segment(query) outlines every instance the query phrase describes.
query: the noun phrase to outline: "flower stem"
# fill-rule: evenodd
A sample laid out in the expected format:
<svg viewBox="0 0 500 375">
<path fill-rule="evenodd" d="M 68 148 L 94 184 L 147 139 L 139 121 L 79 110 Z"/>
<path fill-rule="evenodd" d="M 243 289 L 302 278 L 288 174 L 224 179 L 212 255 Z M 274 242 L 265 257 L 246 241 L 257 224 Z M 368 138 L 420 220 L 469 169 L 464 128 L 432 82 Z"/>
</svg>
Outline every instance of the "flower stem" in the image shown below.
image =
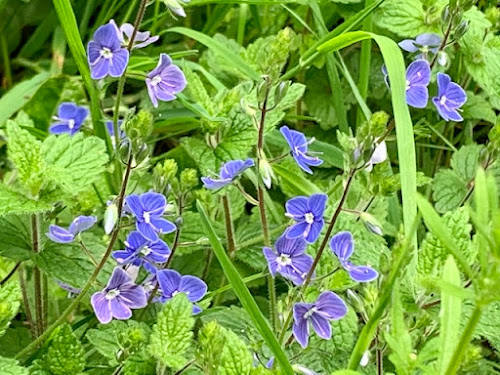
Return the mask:
<svg viewBox="0 0 500 375">
<path fill-rule="evenodd" d="M 36 329 L 32 314 L 29 300 L 27 291 L 26 278 L 26 274 L 23 266 L 20 270 L 20 282 L 23 301 L 24 309 L 29 326 L 31 334 L 32 339 L 36 339 Z"/>
<path fill-rule="evenodd" d="M 465 353 L 467 349 L 473 333 L 481 317 L 482 313 L 482 305 L 479 303 L 477 303 L 469 320 L 456 347 L 452 358 L 450 359 L 448 367 L 445 373 L 451 375 L 456 374 L 456 373 L 461 362 L 462 358 Z"/>
<path fill-rule="evenodd" d="M 33 272 L 34 284 L 35 304 L 36 324 L 36 328 L 37 336 L 40 336 L 43 332 L 43 320 L 42 301 L 42 297 L 41 274 L 40 269 L 35 265 Z M 31 214 L 32 247 L 34 254 L 38 254 L 40 250 L 39 247 L 38 222 L 38 218 L 36 214 Z"/>
<path fill-rule="evenodd" d="M 234 259 L 236 246 L 235 241 L 235 235 L 230 206 L 228 194 L 227 193 L 222 196 L 224 211 L 226 231 L 226 235 L 228 247 L 228 254 L 232 260 Z"/>
<path fill-rule="evenodd" d="M 453 26 L 453 19 L 455 15 L 453 13 L 450 17 L 450 20 L 440 45 L 439 45 L 438 49 L 434 55 L 430 65 L 430 66 L 431 71 L 437 61 L 438 54 L 445 48 Z"/>
<path fill-rule="evenodd" d="M 128 160 L 118 199 L 118 221 L 113 231 L 105 253 L 100 262 L 88 280 L 80 293 L 74 300 L 60 315 L 53 324 L 49 327 L 31 343 L 16 355 L 15 358 L 19 360 L 39 346 L 58 326 L 62 324 L 83 299 L 86 295 L 97 278 L 107 261 L 112 251 L 120 230 L 120 223 L 125 194 L 132 168 L 131 168 L 133 157 L 132 153 Z"/>
</svg>

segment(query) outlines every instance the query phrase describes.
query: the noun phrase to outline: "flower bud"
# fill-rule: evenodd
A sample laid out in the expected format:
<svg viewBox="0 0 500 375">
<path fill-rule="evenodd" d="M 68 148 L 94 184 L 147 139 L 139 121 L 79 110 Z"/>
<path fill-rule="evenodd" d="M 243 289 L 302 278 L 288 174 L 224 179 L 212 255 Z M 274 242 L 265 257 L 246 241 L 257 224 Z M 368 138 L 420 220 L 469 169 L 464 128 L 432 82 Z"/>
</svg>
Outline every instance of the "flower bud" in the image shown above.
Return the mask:
<svg viewBox="0 0 500 375">
<path fill-rule="evenodd" d="M 251 106 L 247 99 L 243 98 L 241 98 L 240 102 L 240 106 L 243 112 L 250 116 L 255 116 L 256 112 L 255 108 Z"/>
<path fill-rule="evenodd" d="M 128 161 L 131 151 L 131 145 L 129 141 L 128 140 L 124 140 L 120 145 L 119 147 L 118 154 L 122 163 L 126 164 Z"/>
<path fill-rule="evenodd" d="M 437 61 L 440 66 L 446 67 L 447 66 L 449 62 L 449 58 L 447 53 L 444 51 L 440 51 L 438 52 Z"/>
<path fill-rule="evenodd" d="M 459 39 L 468 31 L 470 22 L 469 20 L 465 20 L 461 22 L 460 23 L 455 30 L 454 35 L 454 39 L 457 40 Z"/>
<path fill-rule="evenodd" d="M 104 215 L 104 229 L 106 234 L 109 235 L 112 231 L 115 226 L 118 219 L 118 208 L 117 206 L 114 202 L 108 205 Z"/>
<path fill-rule="evenodd" d="M 451 18 L 450 6 L 448 5 L 444 7 L 442 11 L 441 16 L 442 23 L 446 25 L 450 22 Z M 449 2 L 452 3 L 453 1 Z"/>
<path fill-rule="evenodd" d="M 148 110 L 141 110 L 126 123 L 125 127 L 125 131 L 128 137 L 132 140 L 139 138 L 145 139 L 149 137 L 152 133 L 154 129 L 154 119 L 152 114 Z"/>
<path fill-rule="evenodd" d="M 257 87 L 256 93 L 257 97 L 257 102 L 260 103 L 264 102 L 268 94 L 269 88 L 269 76 L 263 74 L 262 79 L 263 79 Z"/>
<path fill-rule="evenodd" d="M 362 367 L 366 367 L 368 365 L 370 358 L 370 354 L 369 350 L 368 350 L 364 352 L 362 357 L 360 361 L 360 366 Z"/>
<path fill-rule="evenodd" d="M 280 82 L 276 88 L 275 87 L 274 98 L 274 105 L 276 105 L 286 96 L 288 89 L 291 85 L 291 81 L 286 81 L 284 82 Z"/>
<path fill-rule="evenodd" d="M 361 213 L 360 218 L 363 223 L 368 230 L 373 233 L 382 236 L 383 234 L 380 223 L 371 215 L 365 212 Z"/>
<path fill-rule="evenodd" d="M 149 155 L 149 151 L 147 145 L 144 143 L 143 143 L 138 150 L 135 155 L 135 160 L 137 164 L 138 165 L 145 161 L 148 157 Z"/>
<path fill-rule="evenodd" d="M 261 159 L 260 161 L 259 168 L 260 174 L 263 182 L 267 189 L 270 189 L 272 185 L 272 179 L 275 179 L 275 176 L 272 167 L 266 159 Z"/>
<path fill-rule="evenodd" d="M 183 170 L 180 175 L 180 181 L 181 189 L 186 192 L 192 190 L 197 184 L 198 186 L 198 175 L 196 170 L 194 169 L 189 168 Z"/>
<path fill-rule="evenodd" d="M 183 218 L 180 216 L 174 220 L 174 224 L 175 224 L 178 230 L 183 227 Z"/>
</svg>

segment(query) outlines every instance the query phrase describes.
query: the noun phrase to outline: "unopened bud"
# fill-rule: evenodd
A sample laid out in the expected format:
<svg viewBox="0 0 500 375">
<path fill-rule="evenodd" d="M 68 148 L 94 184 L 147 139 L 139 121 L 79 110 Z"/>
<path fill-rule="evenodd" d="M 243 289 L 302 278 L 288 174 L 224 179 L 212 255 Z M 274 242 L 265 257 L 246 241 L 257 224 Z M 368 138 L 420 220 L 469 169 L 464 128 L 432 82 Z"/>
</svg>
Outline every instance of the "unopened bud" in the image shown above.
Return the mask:
<svg viewBox="0 0 500 375">
<path fill-rule="evenodd" d="M 365 212 L 361 213 L 360 218 L 363 223 L 368 230 L 373 233 L 382 236 L 383 234 L 380 223 L 371 215 Z"/>
<path fill-rule="evenodd" d="M 259 168 L 260 174 L 263 182 L 267 189 L 270 189 L 272 185 L 272 179 L 275 179 L 275 176 L 272 167 L 266 159 L 261 159 L 260 161 Z"/>
<path fill-rule="evenodd" d="M 254 109 L 245 98 L 242 98 L 240 101 L 240 106 L 243 112 L 250 116 L 254 116 L 256 113 L 255 107 Z"/>
<path fill-rule="evenodd" d="M 366 367 L 368 365 L 370 358 L 370 353 L 368 350 L 364 352 L 362 357 L 360 361 L 360 366 L 362 367 Z"/>
<path fill-rule="evenodd" d="M 180 216 L 174 220 L 174 224 L 175 224 L 178 230 L 183 227 L 183 218 Z"/>
<path fill-rule="evenodd" d="M 144 144 L 142 144 L 135 155 L 135 160 L 137 164 L 141 164 L 149 155 L 149 151 L 147 146 L 144 142 Z"/>
<path fill-rule="evenodd" d="M 284 82 L 280 82 L 276 88 L 275 87 L 274 100 L 274 105 L 276 105 L 286 96 L 288 89 L 291 85 L 291 81 L 286 81 Z"/>
<path fill-rule="evenodd" d="M 104 227 L 105 233 L 109 235 L 112 231 L 115 226 L 118 219 L 118 208 L 117 206 L 114 202 L 108 205 L 104 215 Z"/>
<path fill-rule="evenodd" d="M 454 37 L 455 40 L 457 40 L 461 38 L 467 32 L 469 28 L 470 22 L 469 20 L 465 20 L 461 22 L 460 23 L 455 30 Z"/>
<path fill-rule="evenodd" d="M 198 183 L 198 175 L 196 170 L 191 168 L 188 168 L 183 170 L 180 175 L 180 181 L 181 189 L 184 191 L 189 191 L 193 189 Z"/>
<path fill-rule="evenodd" d="M 268 94 L 269 88 L 269 76 L 265 75 L 261 77 L 263 78 L 263 79 L 257 87 L 256 96 L 257 94 L 257 103 L 261 103 L 265 101 Z"/>
<path fill-rule="evenodd" d="M 438 52 L 437 61 L 440 66 L 446 67 L 447 66 L 449 62 L 449 58 L 447 53 L 443 51 L 440 51 Z"/>
<path fill-rule="evenodd" d="M 447 25 L 450 22 L 451 18 L 450 5 L 449 7 L 448 5 L 444 7 L 442 12 L 441 15 L 441 19 L 443 23 L 443 24 Z M 450 3 L 451 4 L 453 1 L 450 2 Z"/>
<path fill-rule="evenodd" d="M 350 303 L 354 308 L 355 310 L 360 311 L 364 311 L 364 304 L 356 293 L 349 289 L 347 291 L 347 296 Z"/>
</svg>

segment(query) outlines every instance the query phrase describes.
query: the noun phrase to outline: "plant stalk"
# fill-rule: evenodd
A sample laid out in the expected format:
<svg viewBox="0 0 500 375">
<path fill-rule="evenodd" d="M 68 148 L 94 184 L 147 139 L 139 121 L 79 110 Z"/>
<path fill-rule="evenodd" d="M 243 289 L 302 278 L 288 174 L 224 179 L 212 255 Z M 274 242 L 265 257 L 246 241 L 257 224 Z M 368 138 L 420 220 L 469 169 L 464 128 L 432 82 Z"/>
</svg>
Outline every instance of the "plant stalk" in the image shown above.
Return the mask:
<svg viewBox="0 0 500 375">
<path fill-rule="evenodd" d="M 41 278 L 41 273 L 39 268 L 36 264 L 33 269 L 34 287 L 35 308 L 36 320 L 36 328 L 37 336 L 39 336 L 44 332 L 43 321 L 42 291 Z M 39 245 L 39 239 L 38 218 L 36 214 L 32 214 L 31 217 L 32 244 L 33 253 L 37 254 L 40 252 Z"/>
</svg>

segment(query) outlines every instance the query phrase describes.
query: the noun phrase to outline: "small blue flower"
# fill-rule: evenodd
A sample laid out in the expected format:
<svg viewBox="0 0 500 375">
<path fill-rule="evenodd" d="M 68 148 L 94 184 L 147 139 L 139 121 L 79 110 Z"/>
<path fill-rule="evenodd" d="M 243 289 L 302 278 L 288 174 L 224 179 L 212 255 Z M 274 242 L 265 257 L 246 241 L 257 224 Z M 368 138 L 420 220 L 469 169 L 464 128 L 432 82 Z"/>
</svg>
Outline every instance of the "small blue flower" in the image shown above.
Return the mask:
<svg viewBox="0 0 500 375">
<path fill-rule="evenodd" d="M 104 78 L 109 75 L 112 77 L 119 77 L 123 75 L 128 64 L 129 58 L 129 51 L 121 46 L 120 40 L 117 34 L 116 27 L 112 22 L 99 27 L 93 35 L 93 40 L 88 43 L 87 50 L 88 60 L 91 72 L 91 77 L 96 80 Z"/>
<path fill-rule="evenodd" d="M 427 86 L 430 84 L 431 72 L 429 63 L 425 60 L 420 59 L 413 62 L 409 65 L 406 71 L 406 100 L 407 104 L 415 108 L 425 108 L 428 101 L 428 91 Z M 382 71 L 385 77 L 385 82 L 389 88 L 388 72 L 384 64 L 382 67 Z"/>
<path fill-rule="evenodd" d="M 88 115 L 89 111 L 84 107 L 77 106 L 76 104 L 69 102 L 64 102 L 59 105 L 58 110 L 58 115 L 53 117 L 56 122 L 50 126 L 49 132 L 53 134 L 58 134 L 67 133 L 73 135 L 79 131 L 84 121 Z"/>
<path fill-rule="evenodd" d="M 340 319 L 346 315 L 348 310 L 344 301 L 337 295 L 330 291 L 324 291 L 318 298 L 315 303 L 296 303 L 293 308 L 294 323 L 293 328 L 293 333 L 298 343 L 305 349 L 308 345 L 310 333 L 309 323 L 311 323 L 316 333 L 323 339 L 329 340 L 332 334 L 330 320 L 336 320 Z"/>
<path fill-rule="evenodd" d="M 175 225 L 162 217 L 167 206 L 166 198 L 161 194 L 154 192 L 149 192 L 139 195 L 134 194 L 127 197 L 126 202 L 128 207 L 137 220 L 136 225 L 138 231 L 145 237 L 154 243 L 159 240 L 158 233 L 171 233 L 177 229 Z"/>
<path fill-rule="evenodd" d="M 116 28 L 117 35 L 121 43 L 122 47 L 128 47 L 131 37 L 133 33 L 134 29 L 133 25 L 129 23 L 125 23 L 118 27 L 113 19 L 109 22 Z M 149 31 L 142 32 L 137 30 L 133 44 L 132 49 L 136 49 L 143 48 L 155 42 L 159 39 L 159 36 L 151 36 Z"/>
<path fill-rule="evenodd" d="M 402 49 L 408 52 L 414 53 L 420 50 L 421 54 L 417 55 L 417 59 L 426 57 L 429 52 L 437 53 L 442 40 L 440 36 L 432 33 L 423 33 L 425 34 L 418 35 L 415 40 L 410 39 L 406 39 L 400 42 L 399 45 Z"/>
<path fill-rule="evenodd" d="M 315 139 L 313 138 L 307 141 L 305 135 L 298 131 L 294 130 L 290 130 L 287 126 L 280 127 L 280 131 L 285 138 L 289 145 L 291 149 L 291 153 L 299 167 L 309 174 L 313 173 L 309 166 L 317 166 L 321 165 L 324 161 L 317 157 L 309 155 L 311 154 L 308 151 L 308 147 Z"/>
<path fill-rule="evenodd" d="M 158 270 L 156 275 L 162 295 L 160 298 L 160 302 L 165 302 L 171 299 L 176 295 L 180 293 L 184 293 L 190 302 L 194 303 L 199 301 L 204 297 L 207 292 L 208 287 L 204 281 L 194 276 L 188 275 L 180 275 L 177 271 L 169 269 Z M 201 308 L 193 304 L 193 313 L 197 314 L 201 312 Z"/>
<path fill-rule="evenodd" d="M 154 242 L 148 240 L 137 231 L 132 231 L 128 236 L 125 242 L 125 250 L 114 251 L 112 255 L 120 265 L 131 264 L 136 266 L 140 266 L 146 262 L 152 264 L 158 263 L 159 264 L 165 263 L 168 259 L 171 251 L 167 244 L 161 240 Z"/>
<path fill-rule="evenodd" d="M 74 219 L 70 226 L 68 230 L 62 227 L 55 225 L 49 225 L 49 232 L 45 235 L 53 241 L 59 243 L 69 243 L 73 242 L 78 234 L 91 228 L 97 221 L 97 217 L 93 216 L 79 216 Z"/>
<path fill-rule="evenodd" d="M 230 161 L 222 165 L 220 170 L 219 175 L 215 176 L 218 178 L 208 177 L 202 177 L 201 179 L 203 183 L 205 188 L 210 189 L 219 189 L 231 183 L 241 174 L 247 169 L 255 165 L 253 160 L 249 158 L 244 161 L 242 160 L 238 160 Z"/>
<path fill-rule="evenodd" d="M 286 235 L 282 235 L 275 243 L 275 248 L 276 252 L 272 249 L 264 246 L 263 251 L 268 263 L 269 270 L 273 278 L 278 272 L 284 277 L 291 280 L 296 285 L 303 285 L 306 276 L 312 266 L 313 260 L 311 256 L 305 253 L 307 243 L 303 237 L 298 237 L 291 239 L 287 238 Z"/>
<path fill-rule="evenodd" d="M 463 121 L 463 119 L 459 112 L 460 107 L 467 101 L 467 95 L 461 86 L 454 82 L 452 82 L 450 77 L 447 74 L 439 73 L 437 75 L 438 91 L 438 95 L 432 98 L 432 101 L 441 117 L 446 121 Z"/>
<path fill-rule="evenodd" d="M 324 224 L 323 216 L 325 209 L 327 199 L 327 195 L 323 194 L 314 194 L 309 197 L 299 196 L 288 200 L 285 205 L 287 211 L 285 215 L 295 220 L 297 223 L 289 228 L 286 233 L 286 237 L 289 238 L 303 237 L 307 242 L 312 243 L 316 241 L 319 236 Z"/>
<path fill-rule="evenodd" d="M 354 242 L 350 232 L 345 231 L 337 234 L 331 239 L 330 246 L 333 252 L 338 258 L 342 266 L 349 274 L 352 279 L 358 282 L 369 282 L 375 280 L 378 276 L 378 272 L 369 266 L 357 266 L 351 263 L 349 260 L 354 251 Z"/>
<path fill-rule="evenodd" d="M 162 52 L 157 67 L 147 74 L 146 83 L 148 93 L 154 107 L 158 107 L 158 100 L 167 102 L 176 99 L 176 94 L 184 90 L 187 84 L 185 77 L 181 69 L 172 63 L 172 59 L 166 54 Z"/>
</svg>

